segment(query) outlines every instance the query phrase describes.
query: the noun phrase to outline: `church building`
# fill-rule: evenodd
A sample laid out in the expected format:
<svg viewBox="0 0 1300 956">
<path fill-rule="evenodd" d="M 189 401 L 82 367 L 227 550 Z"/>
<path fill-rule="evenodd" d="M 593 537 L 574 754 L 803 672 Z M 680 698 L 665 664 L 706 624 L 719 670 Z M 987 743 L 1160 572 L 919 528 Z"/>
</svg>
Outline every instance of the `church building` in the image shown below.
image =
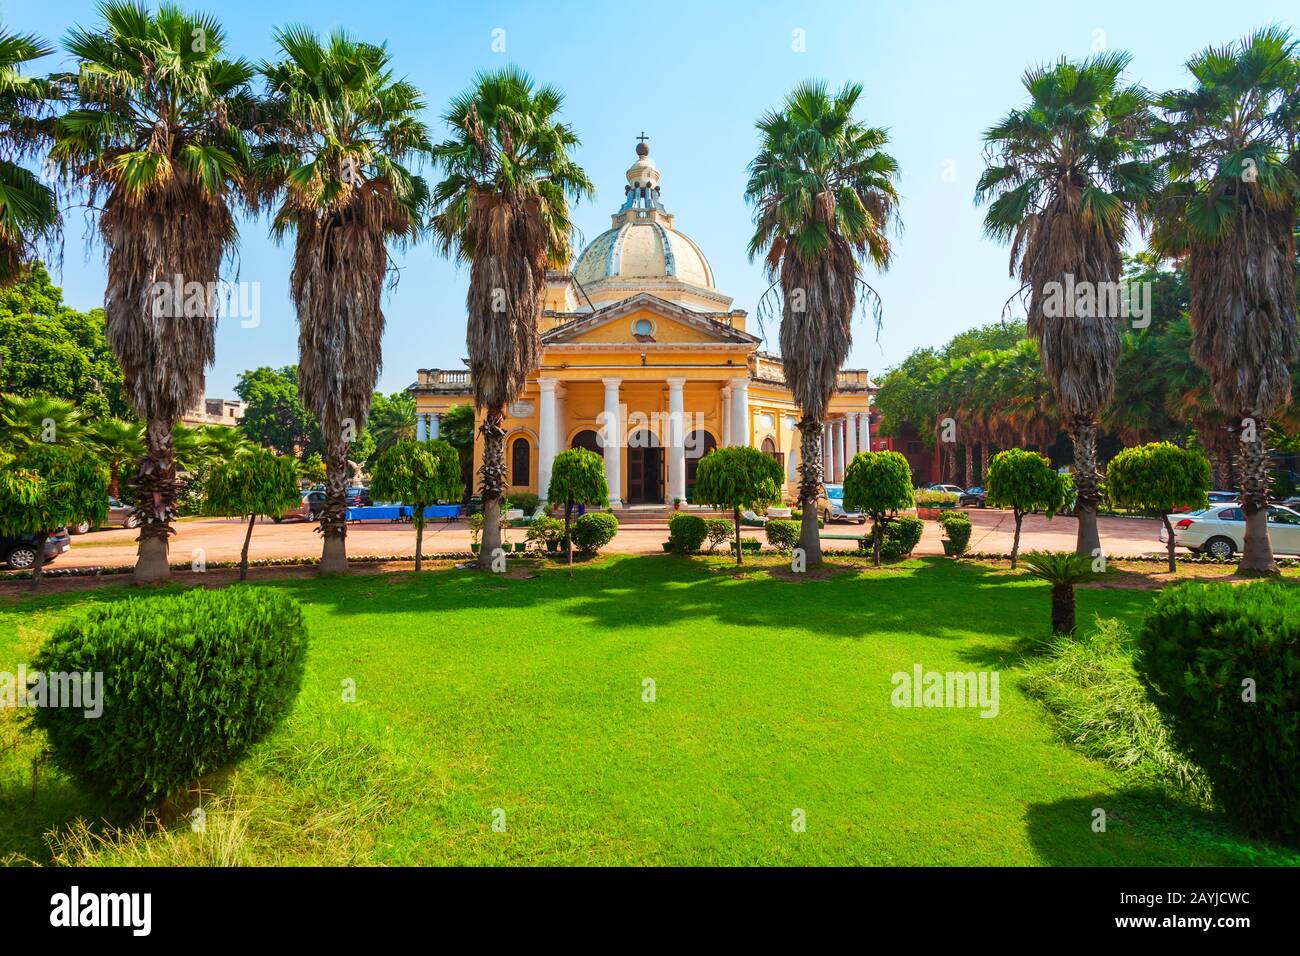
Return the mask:
<svg viewBox="0 0 1300 956">
<path fill-rule="evenodd" d="M 545 495 L 554 456 L 561 450 L 581 446 L 603 456 L 614 507 L 690 502 L 698 460 L 712 448 L 745 443 L 772 455 L 784 467 L 786 500 L 797 497 L 800 411 L 784 381 L 781 357 L 759 349 L 763 341 L 746 329 L 747 312 L 732 307 L 732 299 L 716 288 L 713 271 L 701 249 L 680 230 L 661 200 L 660 174 L 643 140 L 636 146 L 637 161 L 628 169 L 625 199 L 608 229 L 588 244 L 567 273 L 549 273 L 541 325 L 541 363 L 504 419 L 508 490 Z M 827 483 L 842 480 L 845 466 L 857 451 L 870 449 L 870 402 L 874 387 L 865 370 L 842 370 L 826 419 L 824 451 Z M 463 369 L 422 369 L 409 389 L 417 404 L 417 438 L 437 437 L 440 416 L 453 406 L 473 401 L 468 371 Z M 476 439 L 474 475 L 481 464 L 482 442 Z"/>
</svg>

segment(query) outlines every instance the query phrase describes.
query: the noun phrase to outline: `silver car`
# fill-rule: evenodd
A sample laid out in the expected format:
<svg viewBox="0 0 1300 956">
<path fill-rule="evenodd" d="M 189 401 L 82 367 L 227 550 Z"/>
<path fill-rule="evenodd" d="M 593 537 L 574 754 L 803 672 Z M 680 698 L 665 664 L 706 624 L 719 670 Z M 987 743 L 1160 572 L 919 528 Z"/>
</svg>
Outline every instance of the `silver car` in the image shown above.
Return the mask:
<svg viewBox="0 0 1300 956">
<path fill-rule="evenodd" d="M 1215 505 L 1201 511 L 1167 515 L 1174 530 L 1175 543 L 1196 553 L 1206 553 L 1219 560 L 1228 560 L 1244 549 L 1245 513 L 1239 504 L 1232 503 L 1224 505 Z M 1300 513 L 1277 505 L 1270 505 L 1268 509 L 1268 533 L 1273 552 L 1300 556 Z M 1162 522 L 1160 540 L 1167 543 L 1167 535 Z"/>
<path fill-rule="evenodd" d="M 850 512 L 845 510 L 843 506 L 843 496 L 844 492 L 842 484 L 825 484 L 822 492 L 817 501 L 817 513 L 824 523 L 828 524 L 834 521 L 853 521 L 863 525 L 866 521 L 868 516 L 860 512 Z"/>
</svg>

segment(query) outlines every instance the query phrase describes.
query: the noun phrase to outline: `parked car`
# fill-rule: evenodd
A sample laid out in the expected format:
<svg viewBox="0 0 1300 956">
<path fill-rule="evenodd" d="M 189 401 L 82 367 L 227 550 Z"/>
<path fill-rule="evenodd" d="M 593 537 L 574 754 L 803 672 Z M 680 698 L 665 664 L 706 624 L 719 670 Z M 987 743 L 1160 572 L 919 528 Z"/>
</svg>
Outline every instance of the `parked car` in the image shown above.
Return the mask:
<svg viewBox="0 0 1300 956">
<path fill-rule="evenodd" d="M 936 483 L 928 486 L 927 490 L 959 495 L 964 494 L 964 490 L 959 486 L 952 484 L 946 484 Z"/>
<path fill-rule="evenodd" d="M 37 537 L 32 535 L 17 537 L 0 537 L 0 558 L 10 570 L 26 570 L 35 566 L 36 558 Z M 44 550 L 44 564 L 53 561 L 56 557 L 69 549 L 71 545 L 69 535 L 64 528 L 50 534 L 46 539 Z"/>
<path fill-rule="evenodd" d="M 854 521 L 860 524 L 866 523 L 866 515 L 860 512 L 847 512 L 843 506 L 843 496 L 844 490 L 842 484 L 825 484 L 816 504 L 817 512 L 824 523 L 828 524 L 833 521 Z"/>
<path fill-rule="evenodd" d="M 985 508 L 987 503 L 987 490 L 977 485 L 967 489 L 959 494 L 958 503 L 958 507 L 972 507 Z"/>
<path fill-rule="evenodd" d="M 374 503 L 370 496 L 368 488 L 363 486 L 353 486 L 346 489 L 347 506 L 351 507 L 372 506 Z"/>
<path fill-rule="evenodd" d="M 1239 504 L 1231 503 L 1184 514 L 1172 514 L 1168 516 L 1173 527 L 1176 545 L 1187 548 L 1194 553 L 1206 553 L 1220 560 L 1227 560 L 1244 549 L 1245 513 Z M 1300 555 L 1300 512 L 1276 505 L 1270 505 L 1268 511 L 1269 540 L 1275 553 Z M 1167 543 L 1167 535 L 1162 522 L 1160 540 Z"/>
<path fill-rule="evenodd" d="M 125 504 L 115 497 L 109 495 L 107 516 L 103 524 L 94 526 L 88 521 L 84 521 L 67 529 L 70 534 L 85 534 L 96 529 L 109 526 L 119 526 L 125 528 L 134 528 L 138 526 L 140 520 L 135 514 L 135 510 L 133 506 Z"/>
<path fill-rule="evenodd" d="M 325 501 L 325 491 L 314 489 L 302 494 L 299 506 L 287 511 L 280 517 L 273 518 L 274 522 L 279 523 L 285 520 L 294 520 L 309 521 L 317 519 L 324 507 Z"/>
</svg>

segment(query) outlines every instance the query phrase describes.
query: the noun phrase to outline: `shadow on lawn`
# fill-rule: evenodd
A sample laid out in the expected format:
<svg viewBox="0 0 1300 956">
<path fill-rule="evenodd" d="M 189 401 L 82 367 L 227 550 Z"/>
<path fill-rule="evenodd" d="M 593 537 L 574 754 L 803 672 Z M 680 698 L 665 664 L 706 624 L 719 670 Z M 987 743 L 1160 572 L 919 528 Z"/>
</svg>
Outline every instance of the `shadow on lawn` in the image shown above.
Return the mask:
<svg viewBox="0 0 1300 956">
<path fill-rule="evenodd" d="M 1196 865 L 1248 866 L 1300 864 L 1300 854 L 1278 846 L 1254 842 L 1230 827 L 1221 817 L 1203 808 L 1174 800 L 1155 788 L 1136 788 L 1030 805 L 1027 811 L 1027 835 L 1044 864 L 1069 866 L 1108 865 L 1140 866 L 1187 865 L 1187 852 L 1197 853 Z M 1105 812 L 1105 832 L 1095 832 L 1093 827 L 1099 811 Z"/>
</svg>

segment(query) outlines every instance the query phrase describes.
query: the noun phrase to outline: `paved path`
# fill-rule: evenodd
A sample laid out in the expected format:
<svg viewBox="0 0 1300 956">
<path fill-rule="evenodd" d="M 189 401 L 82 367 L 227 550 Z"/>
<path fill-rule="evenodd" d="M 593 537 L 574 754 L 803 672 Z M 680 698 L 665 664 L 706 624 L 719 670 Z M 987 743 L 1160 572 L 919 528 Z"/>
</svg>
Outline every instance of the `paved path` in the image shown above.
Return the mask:
<svg viewBox="0 0 1300 956">
<path fill-rule="evenodd" d="M 206 561 L 238 560 L 246 525 L 242 520 L 205 518 L 179 521 L 170 547 L 173 564 L 193 560 L 200 548 Z M 72 537 L 72 549 L 55 560 L 53 567 L 76 567 L 132 565 L 136 557 L 135 530 L 109 529 Z M 273 523 L 262 519 L 254 529 L 249 558 L 314 556 L 320 554 L 320 538 L 313 524 L 298 522 Z M 352 555 L 413 556 L 415 533 L 409 524 L 368 522 L 349 525 L 348 550 Z M 1110 556 L 1132 556 L 1160 551 L 1159 523 L 1153 520 L 1103 517 L 1098 520 L 1102 542 Z M 1076 522 L 1062 516 L 1049 521 L 1039 515 L 1024 518 L 1021 549 L 1070 550 L 1075 544 Z M 970 510 L 974 529 L 970 546 L 972 551 L 1009 552 L 1015 523 L 1010 512 L 991 510 Z M 607 550 L 618 553 L 660 553 L 667 536 L 667 522 L 660 525 L 624 527 Z M 425 553 L 469 551 L 470 535 L 464 522 L 446 523 L 438 521 L 425 527 Z M 937 522 L 927 521 L 918 554 L 942 554 L 942 531 Z M 834 524 L 825 529 L 828 534 L 856 535 L 866 528 L 851 524 Z M 856 542 L 826 540 L 823 545 L 827 549 L 853 549 Z M 523 541 L 523 529 L 506 529 L 507 541 Z M 762 529 L 742 529 L 745 537 L 763 538 Z"/>
</svg>

